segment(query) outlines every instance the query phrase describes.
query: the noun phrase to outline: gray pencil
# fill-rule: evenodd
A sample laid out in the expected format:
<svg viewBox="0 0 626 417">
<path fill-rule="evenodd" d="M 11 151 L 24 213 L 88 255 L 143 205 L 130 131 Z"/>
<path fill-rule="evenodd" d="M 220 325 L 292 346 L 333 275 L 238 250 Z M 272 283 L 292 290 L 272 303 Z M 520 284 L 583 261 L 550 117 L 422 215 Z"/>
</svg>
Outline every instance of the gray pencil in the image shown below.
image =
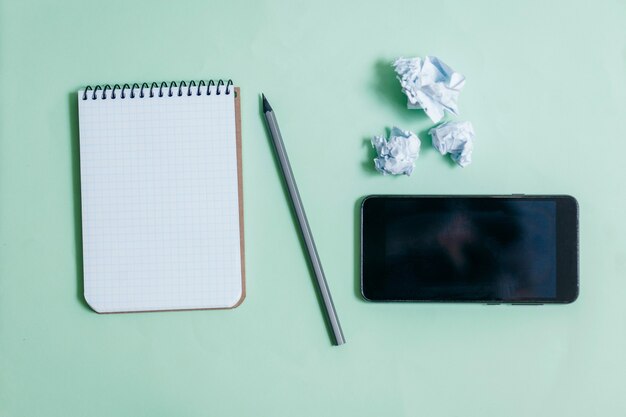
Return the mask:
<svg viewBox="0 0 626 417">
<path fill-rule="evenodd" d="M 341 345 L 345 343 L 345 340 L 322 267 L 310 229 L 305 212 L 291 168 L 275 115 L 267 99 L 262 94 L 263 102 L 263 110 L 266 120 L 285 180 L 298 221 L 300 228 L 316 278 L 326 311 L 335 339 L 336 345 Z"/>
</svg>

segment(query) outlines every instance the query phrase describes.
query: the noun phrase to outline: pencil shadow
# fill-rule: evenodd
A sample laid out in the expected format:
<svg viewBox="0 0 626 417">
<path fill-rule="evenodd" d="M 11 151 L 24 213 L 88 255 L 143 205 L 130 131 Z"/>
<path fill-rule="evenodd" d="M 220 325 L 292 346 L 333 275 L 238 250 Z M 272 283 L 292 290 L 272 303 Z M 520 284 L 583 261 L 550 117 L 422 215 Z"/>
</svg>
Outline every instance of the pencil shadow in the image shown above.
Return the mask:
<svg viewBox="0 0 626 417">
<path fill-rule="evenodd" d="M 353 220 L 354 228 L 353 235 L 354 243 L 353 241 L 354 253 L 354 293 L 357 299 L 362 302 L 366 302 L 362 295 L 361 288 L 361 206 L 365 197 L 360 197 L 356 202 L 354 207 Z"/>
<path fill-rule="evenodd" d="M 316 295 L 321 317 L 323 318 L 327 334 L 331 345 L 335 345 L 335 339 L 329 319 L 325 309 L 323 299 L 315 277 L 315 273 L 310 260 L 304 239 L 300 231 L 299 223 L 292 204 L 288 201 L 290 208 L 291 221 L 296 231 L 297 229 L 298 240 L 303 256 L 306 260 L 307 268 L 309 273 L 310 281 Z M 264 129 L 269 145 L 272 150 L 272 158 L 277 174 L 280 178 L 281 189 L 286 199 L 289 200 L 289 191 L 286 184 L 275 149 L 267 123 L 263 122 Z M 265 120 L 265 115 L 263 111 L 263 101 L 260 94 L 258 98 L 259 104 L 259 115 L 264 122 Z"/>
<path fill-rule="evenodd" d="M 83 253 L 82 250 L 82 224 L 81 201 L 80 176 L 80 163 L 78 121 L 78 101 L 76 93 L 74 92 L 68 95 L 69 116 L 70 130 L 70 146 L 71 158 L 73 202 L 75 254 L 76 264 L 76 297 L 80 305 L 86 309 L 92 311 L 84 297 Z"/>
</svg>

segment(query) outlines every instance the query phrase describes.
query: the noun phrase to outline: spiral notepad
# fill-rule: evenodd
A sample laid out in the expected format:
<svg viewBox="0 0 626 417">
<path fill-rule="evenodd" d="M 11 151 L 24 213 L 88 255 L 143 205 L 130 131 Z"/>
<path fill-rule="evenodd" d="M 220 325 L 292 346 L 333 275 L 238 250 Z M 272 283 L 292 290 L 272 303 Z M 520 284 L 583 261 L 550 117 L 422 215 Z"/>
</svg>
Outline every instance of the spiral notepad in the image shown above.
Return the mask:
<svg viewBox="0 0 626 417">
<path fill-rule="evenodd" d="M 239 90 L 230 82 L 180 82 L 87 87 L 78 91 L 80 135 L 80 152 L 84 293 L 86 301 L 95 311 L 103 313 L 192 309 L 230 308 L 238 305 L 245 296 L 244 273 L 243 218 Z"/>
</svg>

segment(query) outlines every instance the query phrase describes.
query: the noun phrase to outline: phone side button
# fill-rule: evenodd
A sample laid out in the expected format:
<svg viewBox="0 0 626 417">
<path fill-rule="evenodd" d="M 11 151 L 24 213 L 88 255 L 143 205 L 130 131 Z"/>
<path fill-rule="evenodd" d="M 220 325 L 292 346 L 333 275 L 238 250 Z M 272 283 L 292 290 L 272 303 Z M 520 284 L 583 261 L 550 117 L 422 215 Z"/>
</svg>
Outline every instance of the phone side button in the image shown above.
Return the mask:
<svg viewBox="0 0 626 417">
<path fill-rule="evenodd" d="M 534 306 L 543 305 L 543 303 L 532 303 L 528 302 L 530 303 L 511 303 L 511 305 L 518 306 Z"/>
<path fill-rule="evenodd" d="M 496 302 L 494 303 L 485 303 L 485 305 L 499 305 L 502 303 Z"/>
</svg>

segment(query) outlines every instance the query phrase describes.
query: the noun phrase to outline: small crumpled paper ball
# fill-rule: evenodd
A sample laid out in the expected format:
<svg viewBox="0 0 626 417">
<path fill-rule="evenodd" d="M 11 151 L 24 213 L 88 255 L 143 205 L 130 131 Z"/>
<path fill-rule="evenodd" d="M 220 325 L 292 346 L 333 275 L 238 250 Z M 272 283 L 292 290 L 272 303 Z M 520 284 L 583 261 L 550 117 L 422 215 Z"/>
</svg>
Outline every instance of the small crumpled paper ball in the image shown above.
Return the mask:
<svg viewBox="0 0 626 417">
<path fill-rule="evenodd" d="M 421 143 L 417 135 L 412 132 L 393 127 L 390 132 L 390 136 L 388 140 L 383 136 L 375 136 L 371 142 L 377 153 L 378 157 L 374 159 L 374 163 L 377 170 L 383 174 L 398 175 L 403 174 L 410 175 L 415 167 L 415 161 L 418 157 Z"/>
<path fill-rule="evenodd" d="M 429 132 L 432 138 L 432 145 L 443 155 L 450 153 L 451 158 L 460 166 L 464 167 L 470 164 L 473 150 L 475 133 L 472 124 L 466 121 L 460 122 L 445 122 L 431 129 Z"/>
</svg>

